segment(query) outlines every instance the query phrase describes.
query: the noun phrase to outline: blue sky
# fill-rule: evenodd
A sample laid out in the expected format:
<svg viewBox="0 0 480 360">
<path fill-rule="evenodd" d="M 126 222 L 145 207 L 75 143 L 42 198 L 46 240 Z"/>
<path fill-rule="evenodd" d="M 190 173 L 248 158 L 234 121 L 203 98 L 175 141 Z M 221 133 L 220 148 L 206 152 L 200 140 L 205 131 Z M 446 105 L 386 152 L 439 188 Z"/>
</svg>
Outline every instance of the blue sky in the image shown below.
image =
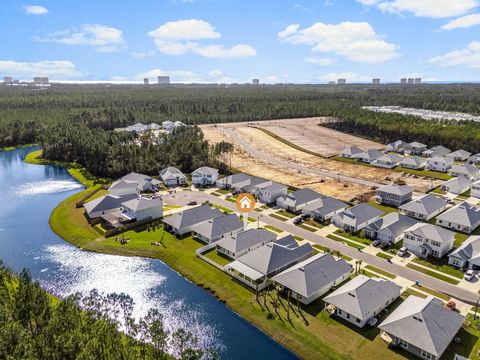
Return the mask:
<svg viewBox="0 0 480 360">
<path fill-rule="evenodd" d="M 246 82 L 257 76 L 263 82 L 321 83 L 342 77 L 351 82 L 369 81 L 373 77 L 379 77 L 384 81 L 398 81 L 399 77 L 420 76 L 428 81 L 480 81 L 480 0 L 319 0 L 315 1 L 263 0 L 144 0 L 138 1 L 116 0 L 54 0 L 24 1 L 2 0 L 0 4 L 0 75 L 12 75 L 23 80 L 40 74 L 58 80 L 137 81 L 146 77 L 154 78 L 158 75 L 170 75 L 175 82 Z"/>
</svg>

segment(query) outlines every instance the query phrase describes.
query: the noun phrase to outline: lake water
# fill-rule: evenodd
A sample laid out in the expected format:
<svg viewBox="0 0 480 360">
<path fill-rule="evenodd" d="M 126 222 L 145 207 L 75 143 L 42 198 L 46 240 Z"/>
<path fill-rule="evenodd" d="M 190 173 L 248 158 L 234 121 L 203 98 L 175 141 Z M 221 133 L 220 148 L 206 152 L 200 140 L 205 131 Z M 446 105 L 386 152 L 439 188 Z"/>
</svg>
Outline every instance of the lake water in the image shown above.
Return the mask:
<svg viewBox="0 0 480 360">
<path fill-rule="evenodd" d="M 135 315 L 142 316 L 151 308 L 158 308 L 163 314 L 168 328 L 184 327 L 195 334 L 203 346 L 215 347 L 222 359 L 297 359 L 294 355 L 238 316 L 204 290 L 194 285 L 160 261 L 140 258 L 96 254 L 82 251 L 65 242 L 52 232 L 48 224 L 49 215 L 56 205 L 73 194 L 83 189 L 63 168 L 25 164 L 23 160 L 26 154 L 36 148 L 0 152 L 0 257 L 6 265 L 17 271 L 27 268 L 46 290 L 61 297 L 77 292 L 85 293 L 95 288 L 104 293 L 121 292 L 129 294 L 135 300 Z"/>
</svg>

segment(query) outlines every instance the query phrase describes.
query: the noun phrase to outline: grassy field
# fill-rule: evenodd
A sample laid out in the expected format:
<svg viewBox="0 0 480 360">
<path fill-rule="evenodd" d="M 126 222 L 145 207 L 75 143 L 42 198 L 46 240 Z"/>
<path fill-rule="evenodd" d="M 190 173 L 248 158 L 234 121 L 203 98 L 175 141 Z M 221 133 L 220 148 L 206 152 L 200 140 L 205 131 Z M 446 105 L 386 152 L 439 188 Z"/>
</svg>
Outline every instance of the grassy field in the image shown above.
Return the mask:
<svg viewBox="0 0 480 360">
<path fill-rule="evenodd" d="M 448 265 L 448 261 L 445 257 L 439 260 L 433 259 L 427 259 L 429 260 L 419 258 L 415 258 L 412 262 L 416 263 L 452 276 L 456 277 L 463 280 L 464 273 L 460 270 Z"/>
<path fill-rule="evenodd" d="M 296 217 L 297 215 L 290 213 L 284 210 L 278 210 L 280 211 L 276 211 L 275 214 L 291 219 Z"/>
<path fill-rule="evenodd" d="M 410 263 L 406 265 L 407 267 L 425 274 L 436 278 L 443 281 L 447 282 L 451 284 L 458 285 L 460 281 L 458 281 L 450 277 L 443 275 L 440 273 L 426 269 L 424 268 L 411 263 Z"/>
<path fill-rule="evenodd" d="M 386 214 L 393 213 L 391 212 L 396 212 L 399 210 L 396 208 L 391 206 L 379 204 L 375 201 L 369 201 L 368 204 L 377 209 L 384 212 Z"/>
<path fill-rule="evenodd" d="M 357 242 L 366 245 L 370 245 L 372 241 L 372 240 L 355 235 L 353 235 L 349 233 L 339 229 L 334 232 L 334 234 L 335 234 Z"/>
<path fill-rule="evenodd" d="M 366 265 L 365 268 L 366 269 L 374 272 L 384 276 L 391 279 L 395 279 L 396 277 L 396 275 L 395 275 L 383 270 L 371 265 Z"/>
<path fill-rule="evenodd" d="M 348 246 L 362 250 L 366 247 L 356 243 L 339 237 L 334 235 L 327 235 L 327 238 L 340 242 L 342 242 L 348 245 Z"/>
<path fill-rule="evenodd" d="M 438 172 L 427 170 L 415 170 L 406 168 L 398 167 L 394 169 L 395 171 L 408 173 L 424 177 L 428 177 L 441 180 L 448 180 L 452 178 L 451 176 L 445 173 Z"/>
</svg>

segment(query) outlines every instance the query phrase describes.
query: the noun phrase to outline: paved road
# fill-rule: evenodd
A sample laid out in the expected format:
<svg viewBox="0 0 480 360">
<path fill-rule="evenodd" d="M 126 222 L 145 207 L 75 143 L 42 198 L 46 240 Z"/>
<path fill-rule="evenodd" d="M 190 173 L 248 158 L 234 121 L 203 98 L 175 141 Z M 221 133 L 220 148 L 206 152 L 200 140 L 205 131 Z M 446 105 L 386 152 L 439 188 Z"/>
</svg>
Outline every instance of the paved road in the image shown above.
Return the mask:
<svg viewBox="0 0 480 360">
<path fill-rule="evenodd" d="M 385 184 L 378 183 L 371 181 L 347 176 L 325 170 L 309 167 L 293 162 L 280 159 L 263 152 L 254 147 L 237 134 L 231 128 L 222 128 L 223 132 L 241 146 L 248 153 L 252 156 L 260 159 L 286 168 L 292 170 L 297 170 L 303 172 L 310 173 L 334 179 L 366 186 L 371 187 L 378 187 Z"/>
<path fill-rule="evenodd" d="M 349 246 L 316 234 L 289 223 L 278 220 L 266 215 L 253 211 L 249 216 L 266 224 L 272 225 L 285 231 L 299 236 L 314 243 L 322 245 L 346 255 L 377 267 L 381 269 L 399 276 L 414 282 L 418 280 L 420 284 L 426 287 L 443 293 L 467 303 L 474 305 L 479 297 L 478 294 L 421 273 L 400 265 L 389 263 L 385 260 L 373 255 L 359 251 Z M 191 192 L 179 191 L 178 193 L 170 195 L 164 197 L 166 203 L 182 205 L 186 204 L 189 200 L 194 200 L 200 203 L 207 201 L 230 209 L 235 211 L 235 204 L 223 199 L 204 192 L 195 191 Z"/>
</svg>

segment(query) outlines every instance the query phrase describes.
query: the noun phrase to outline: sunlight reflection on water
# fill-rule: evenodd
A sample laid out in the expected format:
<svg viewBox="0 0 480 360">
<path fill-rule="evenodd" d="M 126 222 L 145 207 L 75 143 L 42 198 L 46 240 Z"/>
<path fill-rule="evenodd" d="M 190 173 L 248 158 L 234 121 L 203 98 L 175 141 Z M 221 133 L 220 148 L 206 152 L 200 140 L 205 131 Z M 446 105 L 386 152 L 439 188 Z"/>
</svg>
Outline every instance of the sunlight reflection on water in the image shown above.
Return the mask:
<svg viewBox="0 0 480 360">
<path fill-rule="evenodd" d="M 31 196 L 46 194 L 64 192 L 82 188 L 83 186 L 79 183 L 75 181 L 71 180 L 49 180 L 45 181 L 42 181 L 26 183 L 18 187 L 13 193 L 14 197 L 19 197 L 21 198 Z"/>
</svg>

